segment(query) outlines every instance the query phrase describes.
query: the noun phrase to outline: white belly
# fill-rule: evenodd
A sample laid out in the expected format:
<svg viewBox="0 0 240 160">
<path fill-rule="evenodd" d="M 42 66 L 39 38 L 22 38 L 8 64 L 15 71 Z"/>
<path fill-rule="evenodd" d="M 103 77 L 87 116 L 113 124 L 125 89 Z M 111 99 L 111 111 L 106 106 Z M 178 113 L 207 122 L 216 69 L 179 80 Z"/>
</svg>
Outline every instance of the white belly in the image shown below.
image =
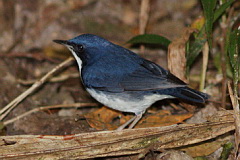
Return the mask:
<svg viewBox="0 0 240 160">
<path fill-rule="evenodd" d="M 143 96 L 143 98 L 142 99 L 134 98 L 126 96 L 122 96 L 120 95 L 125 93 L 109 93 L 112 95 L 107 95 L 102 92 L 98 92 L 98 94 L 95 90 L 91 89 L 87 89 L 91 96 L 101 103 L 113 109 L 125 112 L 131 112 L 137 114 L 143 112 L 155 102 L 159 100 L 165 99 L 168 98 L 173 98 L 172 96 L 166 95 L 157 95 L 159 94 Z"/>
</svg>

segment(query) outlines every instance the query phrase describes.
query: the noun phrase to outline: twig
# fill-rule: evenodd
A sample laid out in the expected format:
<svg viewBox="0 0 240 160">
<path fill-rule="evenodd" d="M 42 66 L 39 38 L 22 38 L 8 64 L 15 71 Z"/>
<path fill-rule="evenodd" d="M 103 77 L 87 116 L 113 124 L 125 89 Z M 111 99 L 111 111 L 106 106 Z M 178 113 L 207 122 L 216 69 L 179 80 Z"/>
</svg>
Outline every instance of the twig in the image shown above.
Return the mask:
<svg viewBox="0 0 240 160">
<path fill-rule="evenodd" d="M 12 49 L 13 51 L 15 47 L 16 48 L 20 43 L 21 45 L 22 39 L 22 37 L 19 38 L 15 40 L 14 41 L 7 49 L 8 50 L 4 51 L 4 53 L 8 53 L 12 51 Z"/>
<path fill-rule="evenodd" d="M 6 106 L 2 109 L 0 111 L 0 121 L 4 119 L 10 111 L 14 108 L 24 99 L 39 88 L 43 84 L 53 75 L 61 69 L 69 65 L 73 60 L 73 58 L 71 57 L 69 58 L 54 68 L 39 80 L 32 85 L 31 87 L 21 94 Z"/>
<path fill-rule="evenodd" d="M 53 77 L 49 79 L 49 82 L 54 82 L 52 83 L 57 82 L 61 82 L 71 78 L 79 78 L 79 72 L 76 73 L 66 74 L 64 74 L 59 76 Z M 18 79 L 18 82 L 23 85 L 31 85 L 37 81 L 38 80 L 26 80 Z"/>
<path fill-rule="evenodd" d="M 181 110 L 181 107 L 180 107 L 175 104 L 171 102 L 170 101 L 170 106 L 171 106 L 176 110 Z"/>
<path fill-rule="evenodd" d="M 73 104 L 66 104 L 58 105 L 46 106 L 35 108 L 18 116 L 12 119 L 8 120 L 4 122 L 3 123 L 4 126 L 8 125 L 16 121 L 17 120 L 22 119 L 20 118 L 26 117 L 26 116 L 36 112 L 50 109 L 61 108 L 68 108 L 72 107 L 76 108 L 83 107 L 92 106 L 96 106 L 99 104 L 95 103 L 75 103 Z"/>
<path fill-rule="evenodd" d="M 201 77 L 200 86 L 199 90 L 202 91 L 203 91 L 203 90 L 205 86 L 206 72 L 208 63 L 209 51 L 209 46 L 207 41 L 204 45 L 203 49 L 202 53 L 203 51 L 203 61 L 202 70 Z"/>
<path fill-rule="evenodd" d="M 140 13 L 139 18 L 139 32 L 140 34 L 144 34 L 146 30 L 146 27 L 148 22 L 149 16 L 150 7 L 149 3 L 150 5 L 150 0 L 142 0 L 141 3 Z M 140 52 L 143 53 L 144 53 L 144 49 L 145 49 L 143 45 L 141 45 L 140 48 Z"/>
<path fill-rule="evenodd" d="M 221 105 L 222 102 L 220 100 L 218 101 L 217 100 L 209 99 L 208 102 L 211 102 L 216 104 Z M 229 106 L 230 107 L 231 106 L 231 103 L 226 103 L 226 106 Z M 225 108 L 222 108 L 223 109 L 225 110 Z M 221 108 L 221 107 L 220 108 Z"/>
</svg>

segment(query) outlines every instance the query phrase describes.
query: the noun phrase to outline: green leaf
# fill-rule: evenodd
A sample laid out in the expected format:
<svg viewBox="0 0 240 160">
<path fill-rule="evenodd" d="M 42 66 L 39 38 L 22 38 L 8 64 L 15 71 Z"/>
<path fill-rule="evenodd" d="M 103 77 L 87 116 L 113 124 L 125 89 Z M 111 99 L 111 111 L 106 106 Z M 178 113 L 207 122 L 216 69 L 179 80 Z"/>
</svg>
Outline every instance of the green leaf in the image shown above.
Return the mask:
<svg viewBox="0 0 240 160">
<path fill-rule="evenodd" d="M 222 153 L 221 154 L 220 160 L 227 160 L 230 154 L 234 147 L 232 146 L 234 146 L 233 143 L 229 142 L 225 144 L 224 144 Z"/>
<path fill-rule="evenodd" d="M 214 23 L 225 11 L 235 0 L 230 0 L 228 1 L 223 4 L 217 9 L 215 11 L 213 21 Z"/>
<path fill-rule="evenodd" d="M 206 41 L 206 39 L 200 40 L 202 39 L 199 39 L 195 40 L 191 45 L 190 43 L 189 52 L 191 53 L 187 59 L 187 66 L 191 66 L 196 58 L 202 50 L 202 48 Z"/>
<path fill-rule="evenodd" d="M 239 60 L 240 44 L 240 30 L 235 30 L 230 33 L 230 34 L 228 42 L 228 53 L 230 62 L 232 67 L 233 73 L 233 80 L 234 88 L 233 86 L 234 95 L 237 96 L 238 96 L 238 88 L 239 72 Z"/>
<path fill-rule="evenodd" d="M 159 44 L 165 46 L 163 47 L 168 47 L 168 46 L 171 42 L 171 41 L 164 37 L 159 35 L 151 34 L 144 34 L 142 35 L 138 35 L 130 39 L 127 43 L 136 44 Z"/>
<path fill-rule="evenodd" d="M 234 30 L 234 31 L 230 33 L 229 39 L 227 43 L 228 43 L 228 48 L 229 58 L 231 65 L 233 69 L 234 70 L 238 69 L 239 61 L 239 57 L 238 53 L 239 55 L 240 39 L 240 31 L 238 30 Z"/>
<path fill-rule="evenodd" d="M 205 27 L 208 41 L 210 49 L 211 47 L 212 49 L 212 35 L 214 15 L 214 10 L 216 6 L 217 0 L 201 0 L 203 8 L 204 14 L 205 19 L 206 19 Z"/>
<path fill-rule="evenodd" d="M 212 36 L 213 24 L 225 11 L 234 1 L 235 0 L 230 0 L 221 5 L 217 10 L 216 8 L 215 10 L 217 1 L 215 0 L 201 0 L 204 11 L 205 21 L 206 19 L 205 24 L 204 26 L 198 34 L 196 34 L 195 39 L 193 42 L 189 42 L 189 46 L 187 50 L 187 67 L 190 67 L 193 63 L 196 58 L 200 53 L 202 50 L 203 45 L 204 45 L 207 39 L 210 47 L 211 49 L 212 47 Z"/>
<path fill-rule="evenodd" d="M 187 51 L 187 67 L 190 67 L 193 63 L 196 58 L 200 53 L 202 50 L 203 45 L 204 45 L 207 40 L 205 36 L 204 35 L 205 32 L 204 27 L 197 35 L 195 38 L 196 39 L 192 42 L 190 42 L 189 47 Z"/>
</svg>

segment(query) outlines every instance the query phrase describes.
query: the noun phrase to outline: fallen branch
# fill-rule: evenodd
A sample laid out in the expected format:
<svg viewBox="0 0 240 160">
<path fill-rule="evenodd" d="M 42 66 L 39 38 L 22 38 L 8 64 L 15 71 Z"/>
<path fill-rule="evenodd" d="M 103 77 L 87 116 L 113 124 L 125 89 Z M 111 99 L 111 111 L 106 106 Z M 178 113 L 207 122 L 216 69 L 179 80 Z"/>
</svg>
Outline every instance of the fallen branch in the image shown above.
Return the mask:
<svg viewBox="0 0 240 160">
<path fill-rule="evenodd" d="M 213 116 L 209 118 L 209 122 L 198 124 L 185 124 L 162 127 L 150 128 L 132 129 L 128 129 L 121 131 L 108 131 L 96 132 L 62 136 L 26 135 L 14 136 L 4 136 L 0 137 L 0 158 L 4 159 L 8 158 L 13 159 L 83 159 L 99 157 L 114 156 L 136 154 L 142 153 L 151 150 L 159 150 L 180 147 L 204 141 L 211 139 L 235 129 L 234 118 L 232 111 L 220 111 Z"/>
</svg>

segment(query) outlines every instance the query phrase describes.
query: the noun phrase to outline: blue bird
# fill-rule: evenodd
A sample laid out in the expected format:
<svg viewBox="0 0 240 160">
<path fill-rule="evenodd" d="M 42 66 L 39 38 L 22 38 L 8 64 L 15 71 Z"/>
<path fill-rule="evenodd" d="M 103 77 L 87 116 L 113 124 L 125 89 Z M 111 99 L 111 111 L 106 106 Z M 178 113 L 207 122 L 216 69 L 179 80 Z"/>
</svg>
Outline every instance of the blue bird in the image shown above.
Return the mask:
<svg viewBox="0 0 240 160">
<path fill-rule="evenodd" d="M 133 128 L 135 125 L 141 118 L 146 109 L 151 106 L 155 102 L 163 99 L 172 98 L 178 98 L 199 103 L 204 103 L 208 98 L 207 94 L 189 88 L 185 83 L 165 69 L 154 63 L 143 58 L 131 51 L 127 49 L 112 43 L 105 39 L 95 35 L 89 34 L 83 34 L 81 35 L 69 40 L 54 40 L 54 42 L 64 45 L 71 51 L 78 64 L 79 70 L 83 84 L 91 96 L 101 103 L 113 109 L 125 112 L 130 112 L 135 114 L 135 116 L 117 129 L 121 130 L 130 124 L 129 128 Z"/>
</svg>

